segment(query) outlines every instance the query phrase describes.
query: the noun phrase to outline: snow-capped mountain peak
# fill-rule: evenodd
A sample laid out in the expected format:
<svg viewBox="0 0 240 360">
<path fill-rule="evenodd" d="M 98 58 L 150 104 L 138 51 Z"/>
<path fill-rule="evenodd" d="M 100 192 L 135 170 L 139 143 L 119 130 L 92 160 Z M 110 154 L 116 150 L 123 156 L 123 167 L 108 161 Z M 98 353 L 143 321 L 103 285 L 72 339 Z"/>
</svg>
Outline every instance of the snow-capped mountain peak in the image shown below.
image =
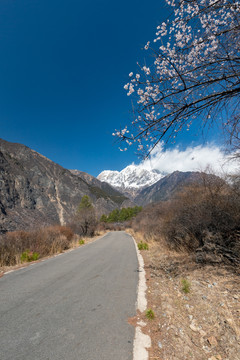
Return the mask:
<svg viewBox="0 0 240 360">
<path fill-rule="evenodd" d="M 106 170 L 100 173 L 97 178 L 101 181 L 107 182 L 108 183 L 122 192 L 134 195 L 133 194 L 146 187 L 152 185 L 162 178 L 164 175 L 159 172 L 155 170 L 148 170 L 133 164 L 128 166 L 121 171 L 116 171 Z"/>
</svg>

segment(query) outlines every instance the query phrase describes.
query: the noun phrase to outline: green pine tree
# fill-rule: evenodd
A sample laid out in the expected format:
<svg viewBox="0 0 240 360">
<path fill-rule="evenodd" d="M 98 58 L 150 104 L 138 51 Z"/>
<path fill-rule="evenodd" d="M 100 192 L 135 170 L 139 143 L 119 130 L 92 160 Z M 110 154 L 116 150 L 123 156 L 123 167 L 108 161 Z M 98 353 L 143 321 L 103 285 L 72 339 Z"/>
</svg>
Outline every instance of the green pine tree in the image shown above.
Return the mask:
<svg viewBox="0 0 240 360">
<path fill-rule="evenodd" d="M 80 203 L 78 207 L 78 212 L 84 210 L 88 209 L 92 209 L 93 207 L 92 202 L 91 204 L 90 198 L 86 195 L 85 194 L 82 198 Z"/>
<path fill-rule="evenodd" d="M 108 221 L 108 217 L 104 214 L 103 214 L 100 219 L 100 222 L 102 222 L 106 223 Z"/>
</svg>

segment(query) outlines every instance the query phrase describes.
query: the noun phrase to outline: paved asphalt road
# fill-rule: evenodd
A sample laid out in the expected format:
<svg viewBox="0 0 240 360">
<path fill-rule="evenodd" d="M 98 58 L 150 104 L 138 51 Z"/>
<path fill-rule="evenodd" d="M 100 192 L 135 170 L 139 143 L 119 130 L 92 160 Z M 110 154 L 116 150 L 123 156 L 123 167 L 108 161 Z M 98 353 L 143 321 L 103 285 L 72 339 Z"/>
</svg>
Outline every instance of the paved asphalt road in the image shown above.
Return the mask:
<svg viewBox="0 0 240 360">
<path fill-rule="evenodd" d="M 135 305 L 137 297 L 138 267 L 137 258 L 134 244 L 130 236 L 123 232 L 112 232 L 95 242 L 59 256 L 27 267 L 23 269 L 4 275 L 0 280 L 0 360 L 128 360 L 132 359 L 134 332 L 134 328 L 128 324 L 127 319 L 136 313 Z"/>
</svg>

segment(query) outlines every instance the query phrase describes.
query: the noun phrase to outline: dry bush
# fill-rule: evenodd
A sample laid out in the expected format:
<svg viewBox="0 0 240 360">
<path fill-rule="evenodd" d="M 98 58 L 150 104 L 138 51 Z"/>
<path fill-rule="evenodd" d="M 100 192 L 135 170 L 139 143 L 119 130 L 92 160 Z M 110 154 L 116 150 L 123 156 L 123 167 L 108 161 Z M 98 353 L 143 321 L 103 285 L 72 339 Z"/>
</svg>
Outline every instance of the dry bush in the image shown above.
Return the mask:
<svg viewBox="0 0 240 360">
<path fill-rule="evenodd" d="M 0 238 L 0 266 L 13 266 L 21 262 L 21 256 L 24 252 L 28 251 L 32 253 L 35 252 L 41 257 L 58 253 L 70 248 L 71 244 L 74 234 L 70 228 L 63 226 L 56 225 L 32 231 L 20 231 L 10 232 L 6 234 Z"/>
<path fill-rule="evenodd" d="M 162 227 L 164 219 L 164 215 L 166 215 L 165 209 L 168 205 L 168 202 L 159 202 L 158 204 L 150 205 L 144 208 L 140 214 L 138 214 L 136 218 L 132 221 L 132 229 L 136 232 L 141 232 L 143 235 L 143 239 L 147 241 L 154 240 L 160 241 L 160 239 L 162 236 Z"/>
<path fill-rule="evenodd" d="M 28 232 L 22 231 L 13 231 L 15 232 L 10 232 L 0 238 L 0 266 L 11 266 L 16 264 L 20 262 L 20 259 L 21 255 L 25 250 L 30 248 L 30 246 L 31 240 Z"/>
<path fill-rule="evenodd" d="M 72 222 L 68 224 L 68 227 L 70 227 L 74 233 L 79 235 L 80 236 L 86 236 L 93 237 L 97 228 L 98 224 L 98 222 L 96 219 L 96 215 L 94 209 L 90 208 L 91 209 L 84 209 L 81 211 L 76 213 L 74 217 Z"/>
<path fill-rule="evenodd" d="M 150 236 L 156 240 L 164 240 L 167 245 L 172 249 L 191 252 L 197 252 L 197 261 L 219 261 L 226 260 L 239 263 L 240 255 L 240 196 L 237 195 L 235 189 L 229 186 L 222 180 L 216 177 L 209 177 L 203 177 L 202 184 L 197 184 L 185 187 L 175 198 L 167 202 L 162 202 L 145 208 L 143 212 L 139 214 L 133 223 L 133 229 L 142 231 L 146 239 Z"/>
<path fill-rule="evenodd" d="M 36 240 L 36 247 L 35 251 L 36 251 L 43 256 L 50 255 L 66 250 L 70 247 L 70 243 L 74 235 L 71 229 L 64 226 L 64 227 L 58 225 L 52 226 L 40 229 L 34 232 L 33 234 Z"/>
<path fill-rule="evenodd" d="M 98 225 L 97 229 L 101 231 L 108 231 L 106 230 L 113 231 L 122 231 L 126 230 L 126 228 L 130 227 L 131 221 L 127 221 L 129 222 L 119 223 L 108 223 L 100 222 Z"/>
<path fill-rule="evenodd" d="M 56 226 L 54 227 L 58 227 L 59 230 L 61 234 L 65 236 L 69 242 L 70 241 L 71 241 L 74 235 L 74 233 L 71 228 L 70 228 L 66 226 Z"/>
</svg>

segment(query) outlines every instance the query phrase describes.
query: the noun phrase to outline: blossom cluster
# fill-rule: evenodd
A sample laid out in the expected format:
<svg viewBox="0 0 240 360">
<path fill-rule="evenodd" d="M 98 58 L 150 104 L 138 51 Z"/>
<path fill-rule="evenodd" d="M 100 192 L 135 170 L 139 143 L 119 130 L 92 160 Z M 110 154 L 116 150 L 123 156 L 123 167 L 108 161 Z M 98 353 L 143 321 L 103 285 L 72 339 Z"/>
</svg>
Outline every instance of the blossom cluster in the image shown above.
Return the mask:
<svg viewBox="0 0 240 360">
<path fill-rule="evenodd" d="M 128 136 L 125 129 L 117 133 L 119 137 L 131 143 L 137 142 L 140 150 L 153 147 L 165 136 L 175 137 L 177 132 L 181 131 L 186 126 L 187 130 L 196 117 L 205 116 L 206 121 L 223 112 L 230 112 L 230 116 L 234 116 L 236 109 L 236 101 L 239 101 L 240 67 L 240 0 L 166 0 L 167 4 L 173 8 L 173 16 L 157 27 L 155 39 L 145 45 L 145 50 L 155 53 L 154 61 L 148 66 L 141 66 L 137 74 L 129 73 L 129 81 L 124 87 L 128 96 L 134 96 L 137 110 L 137 115 L 132 122 L 132 133 Z"/>
</svg>

